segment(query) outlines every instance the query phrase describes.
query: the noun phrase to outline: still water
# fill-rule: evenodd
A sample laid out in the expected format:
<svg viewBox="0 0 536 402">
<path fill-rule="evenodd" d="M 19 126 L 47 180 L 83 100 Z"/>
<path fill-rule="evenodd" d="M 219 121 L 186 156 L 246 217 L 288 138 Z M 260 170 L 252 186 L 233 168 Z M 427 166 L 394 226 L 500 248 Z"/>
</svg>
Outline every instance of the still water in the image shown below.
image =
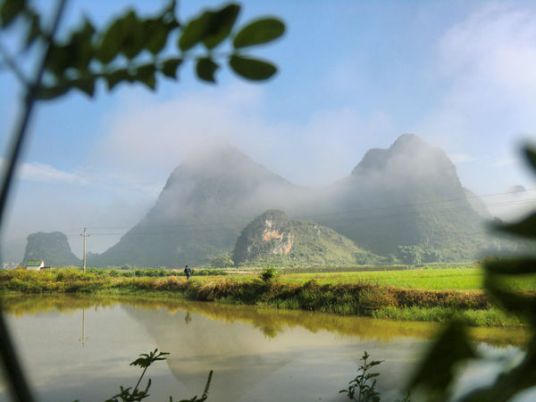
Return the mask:
<svg viewBox="0 0 536 402">
<path fill-rule="evenodd" d="M 366 351 L 375 359 L 385 361 L 380 367 L 379 389 L 385 401 L 395 400 L 400 397 L 399 391 L 437 328 L 436 324 L 386 321 L 297 311 L 284 311 L 203 303 L 150 301 L 131 298 L 49 297 L 24 297 L 7 299 L 8 320 L 26 370 L 40 401 L 72 401 L 99 402 L 114 395 L 120 385 L 133 386 L 140 371 L 128 364 L 139 354 L 156 348 L 171 353 L 167 361 L 157 363 L 149 369 L 148 376 L 153 379 L 151 401 L 166 401 L 171 394 L 177 399 L 201 395 L 209 370 L 214 370 L 209 402 L 308 401 L 344 401 L 344 396 L 338 393 L 355 374 L 360 356 Z M 501 358 L 514 359 L 519 355 L 518 346 L 526 336 L 522 330 L 502 329 L 476 329 L 473 334 L 481 350 Z M 486 366 L 469 369 L 462 386 L 474 386 L 497 372 L 497 367 Z M 4 386 L 0 388 L 0 401 L 8 401 Z"/>
</svg>

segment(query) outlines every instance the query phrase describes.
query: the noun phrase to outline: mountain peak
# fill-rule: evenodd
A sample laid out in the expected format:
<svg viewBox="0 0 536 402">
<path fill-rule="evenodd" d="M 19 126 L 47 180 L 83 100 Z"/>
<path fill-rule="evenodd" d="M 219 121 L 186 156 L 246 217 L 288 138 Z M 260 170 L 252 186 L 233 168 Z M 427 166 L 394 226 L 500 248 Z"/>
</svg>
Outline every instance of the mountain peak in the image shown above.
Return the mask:
<svg viewBox="0 0 536 402">
<path fill-rule="evenodd" d="M 241 163 L 246 161 L 255 163 L 255 162 L 235 146 L 224 140 L 216 140 L 202 148 L 188 154 L 184 159 L 183 166 L 187 166 L 196 167 L 201 165 L 204 166 L 213 166 Z"/>
<path fill-rule="evenodd" d="M 423 139 L 415 134 L 409 133 L 404 133 L 397 138 L 390 148 L 391 149 L 403 148 L 408 149 L 406 148 L 411 148 L 415 149 L 425 147 L 431 147 Z"/>
<path fill-rule="evenodd" d="M 248 156 L 239 149 L 224 141 L 215 141 L 201 150 L 190 154 L 185 157 L 183 163 L 176 168 L 172 173 L 169 178 L 165 188 L 170 188 L 175 183 L 182 183 L 193 180 L 216 180 L 223 184 L 229 181 L 234 182 L 243 182 L 254 183 L 267 181 L 276 182 L 283 184 L 289 184 L 286 180 L 271 171 Z"/>
<path fill-rule="evenodd" d="M 370 172 L 374 170 L 379 171 L 387 168 L 398 160 L 404 159 L 404 166 L 409 167 L 417 163 L 432 160 L 447 159 L 443 151 L 430 145 L 417 135 L 413 134 L 401 134 L 389 148 L 385 149 L 374 148 L 367 151 L 362 159 L 352 172 L 353 175 Z"/>
</svg>

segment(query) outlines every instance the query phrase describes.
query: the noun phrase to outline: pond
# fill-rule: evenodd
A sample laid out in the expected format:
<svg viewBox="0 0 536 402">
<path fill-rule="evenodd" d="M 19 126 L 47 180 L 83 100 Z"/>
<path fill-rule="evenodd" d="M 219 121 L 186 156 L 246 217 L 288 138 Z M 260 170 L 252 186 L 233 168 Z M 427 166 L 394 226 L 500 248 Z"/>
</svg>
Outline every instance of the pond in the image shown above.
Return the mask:
<svg viewBox="0 0 536 402">
<path fill-rule="evenodd" d="M 128 365 L 140 354 L 156 348 L 171 353 L 167 361 L 157 363 L 149 369 L 148 375 L 153 380 L 151 401 L 167 401 L 170 394 L 177 400 L 201 394 L 209 371 L 215 371 L 208 401 L 229 402 L 294 401 L 345 401 L 344 395 L 338 393 L 355 375 L 360 358 L 365 350 L 376 360 L 384 360 L 377 370 L 382 373 L 377 382 L 384 401 L 401 398 L 400 390 L 438 326 L 430 323 L 398 322 L 297 311 L 282 311 L 244 306 L 118 297 L 26 296 L 6 298 L 6 309 L 11 330 L 30 380 L 40 401 L 102 401 L 115 394 L 120 385 L 132 386 L 141 370 Z M 483 352 L 511 359 L 520 356 L 517 346 L 524 341 L 526 334 L 521 329 L 478 329 L 472 332 Z M 488 366 L 468 369 L 461 387 L 481 383 L 497 372 L 497 367 Z M 3 385 L 0 392 L 0 401 L 8 401 Z"/>
</svg>

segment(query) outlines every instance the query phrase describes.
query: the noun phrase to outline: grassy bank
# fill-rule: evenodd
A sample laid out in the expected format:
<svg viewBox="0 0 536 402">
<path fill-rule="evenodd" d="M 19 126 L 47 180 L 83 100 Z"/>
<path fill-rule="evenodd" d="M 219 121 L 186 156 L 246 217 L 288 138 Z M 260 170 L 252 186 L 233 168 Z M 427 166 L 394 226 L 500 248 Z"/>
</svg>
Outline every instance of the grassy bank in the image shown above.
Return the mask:
<svg viewBox="0 0 536 402">
<path fill-rule="evenodd" d="M 443 321 L 455 314 L 474 326 L 516 326 L 521 324 L 515 317 L 508 317 L 492 307 L 484 294 L 476 289 L 468 287 L 468 283 L 475 282 L 476 270 L 457 270 L 459 275 L 467 280 L 455 280 L 455 274 L 441 270 L 429 270 L 390 272 L 355 272 L 336 274 L 331 282 L 327 276 L 332 274 L 294 274 L 282 275 L 271 281 L 261 281 L 255 274 L 198 276 L 188 282 L 176 272 L 164 271 L 158 276 L 135 275 L 128 272 L 92 271 L 85 274 L 78 270 L 61 269 L 38 272 L 18 270 L 0 272 L 0 290 L 5 292 L 46 293 L 155 294 L 171 298 L 182 298 L 190 300 L 268 306 L 284 309 L 315 311 L 345 315 L 355 315 L 404 320 Z M 445 278 L 446 286 L 459 286 L 453 289 L 437 289 L 441 277 Z M 420 288 L 411 287 L 415 278 L 421 278 Z M 525 289 L 528 285 L 524 281 L 511 286 Z M 390 284 L 396 280 L 404 285 L 399 287 Z M 383 275 L 393 275 L 392 279 Z"/>
</svg>

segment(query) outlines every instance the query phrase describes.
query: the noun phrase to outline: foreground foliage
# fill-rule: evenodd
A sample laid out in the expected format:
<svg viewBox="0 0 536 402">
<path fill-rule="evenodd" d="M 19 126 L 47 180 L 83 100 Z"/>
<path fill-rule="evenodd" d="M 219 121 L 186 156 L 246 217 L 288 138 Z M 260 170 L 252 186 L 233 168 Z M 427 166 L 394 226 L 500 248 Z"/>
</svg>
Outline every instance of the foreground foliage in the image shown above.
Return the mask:
<svg viewBox="0 0 536 402">
<path fill-rule="evenodd" d="M 365 351 L 361 359 L 362 364 L 358 369 L 358 373 L 356 377 L 349 382 L 348 388 L 338 391 L 341 393 L 345 393 L 350 400 L 355 400 L 358 402 L 380 402 L 380 395 L 376 389 L 376 379 L 380 374 L 377 372 L 371 372 L 372 368 L 381 364 L 383 361 L 368 361 L 370 355 Z"/>
<path fill-rule="evenodd" d="M 523 359 L 507 369 L 487 385 L 479 387 L 460 397 L 461 402 L 483 402 L 487 401 L 502 402 L 511 400 L 526 390 L 536 386 L 536 294 L 517 291 L 508 286 L 512 278 L 527 280 L 536 276 L 536 257 L 532 254 L 516 257 L 490 259 L 483 264 L 484 274 L 484 287 L 490 301 L 502 309 L 508 314 L 518 317 L 526 322 L 531 327 L 532 335 L 525 346 Z M 471 342 L 470 336 L 463 322 L 454 320 L 449 323 L 438 337 L 415 372 L 409 388 L 423 393 L 428 401 L 441 402 L 451 400 L 454 386 L 457 378 L 458 368 L 465 363 L 472 361 L 485 361 L 484 357 L 479 355 Z M 532 242 L 536 239 L 536 211 L 517 222 L 508 224 L 496 223 L 493 229 L 516 237 L 521 241 Z M 536 173 L 536 148 L 528 146 L 524 150 L 525 159 L 532 170 Z"/>
<path fill-rule="evenodd" d="M 3 224 L 8 200 L 36 105 L 40 101 L 56 99 L 74 90 L 93 97 L 99 83 L 111 91 L 121 83 L 139 83 L 152 90 L 156 89 L 158 79 L 166 78 L 176 80 L 179 69 L 187 59 L 194 62 L 196 75 L 200 80 L 212 83 L 216 81 L 216 73 L 223 58 L 234 73 L 247 80 L 262 81 L 273 76 L 278 69 L 270 62 L 247 55 L 247 49 L 270 42 L 282 36 L 285 30 L 283 22 L 273 17 L 260 18 L 249 22 L 236 30 L 236 24 L 241 8 L 240 4 L 230 3 L 203 11 L 189 20 L 181 21 L 177 16 L 175 0 L 169 0 L 160 13 L 144 18 L 131 8 L 104 27 L 96 27 L 87 17 L 77 26 L 67 30 L 59 29 L 69 0 L 58 0 L 48 25 L 30 0 L 0 0 L 0 34 L 16 26 L 14 33 L 18 49 L 13 54 L 0 43 L 0 69 L 9 70 L 20 83 L 22 90 L 20 108 L 8 149 L 4 156 L 3 173 L 0 190 L 0 229 Z M 11 395 L 18 401 L 30 402 L 34 399 L 20 363 L 4 318 L 0 309 L 0 353 Z M 29 77 L 22 65 L 21 56 L 33 61 L 31 69 L 36 72 Z M 223 53 L 214 51 L 224 44 L 231 49 Z M 167 45 L 175 40 L 173 48 Z M 32 57 L 26 57 L 32 51 Z"/>
<path fill-rule="evenodd" d="M 152 383 L 151 379 L 149 378 L 144 388 L 140 388 L 143 379 L 149 367 L 156 362 L 165 360 L 169 353 L 165 352 L 160 352 L 156 349 L 147 353 L 141 354 L 137 359 L 130 363 L 130 365 L 139 367 L 143 370 L 134 387 L 128 387 L 120 386 L 119 392 L 105 401 L 106 402 L 138 402 L 148 398 L 150 395 L 149 393 Z M 203 402 L 208 398 L 208 394 L 212 378 L 213 371 L 210 371 L 208 377 L 204 390 L 201 397 L 195 396 L 188 399 L 182 399 L 177 402 Z M 169 402 L 173 402 L 174 400 L 172 396 L 169 397 Z"/>
</svg>

